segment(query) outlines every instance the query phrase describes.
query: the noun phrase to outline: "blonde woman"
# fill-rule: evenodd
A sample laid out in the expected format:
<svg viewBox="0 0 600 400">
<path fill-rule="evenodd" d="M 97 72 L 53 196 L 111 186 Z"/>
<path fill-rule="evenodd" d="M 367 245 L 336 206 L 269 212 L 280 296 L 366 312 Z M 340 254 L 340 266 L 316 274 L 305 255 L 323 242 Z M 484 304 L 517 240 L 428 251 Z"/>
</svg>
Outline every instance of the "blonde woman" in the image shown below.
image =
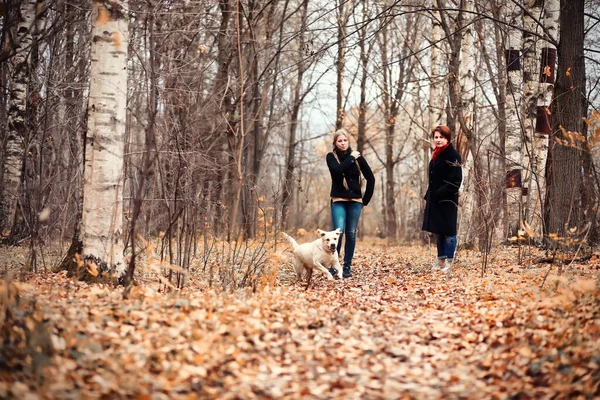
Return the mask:
<svg viewBox="0 0 600 400">
<path fill-rule="evenodd" d="M 375 179 L 371 169 L 364 157 L 357 151 L 353 151 L 350 146 L 348 134 L 345 130 L 341 129 L 334 133 L 332 152 L 327 154 L 326 159 L 331 176 L 331 208 L 333 229 L 340 229 L 342 232 L 337 249 L 339 255 L 344 237 L 343 278 L 352 278 L 351 268 L 356 242 L 356 236 L 358 224 L 362 209 L 369 204 L 374 191 Z M 365 193 L 362 193 L 361 184 L 363 177 L 366 181 Z"/>
</svg>

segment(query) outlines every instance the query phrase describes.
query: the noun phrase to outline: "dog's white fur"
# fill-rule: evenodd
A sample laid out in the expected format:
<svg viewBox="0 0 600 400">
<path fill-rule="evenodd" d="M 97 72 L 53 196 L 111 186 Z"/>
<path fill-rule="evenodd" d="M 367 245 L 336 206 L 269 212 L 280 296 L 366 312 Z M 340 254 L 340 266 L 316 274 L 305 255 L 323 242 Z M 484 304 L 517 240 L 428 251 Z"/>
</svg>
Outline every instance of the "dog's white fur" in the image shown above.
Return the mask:
<svg viewBox="0 0 600 400">
<path fill-rule="evenodd" d="M 327 268 L 332 267 L 336 269 L 338 278 L 342 279 L 342 268 L 340 265 L 337 250 L 337 244 L 342 230 L 337 229 L 334 231 L 325 231 L 318 229 L 319 238 L 312 242 L 306 243 L 300 245 L 291 237 L 285 233 L 283 234 L 293 247 L 294 261 L 294 268 L 299 280 L 301 280 L 303 271 L 313 269 L 317 269 L 323 272 L 329 280 L 333 280 L 333 277 Z"/>
</svg>

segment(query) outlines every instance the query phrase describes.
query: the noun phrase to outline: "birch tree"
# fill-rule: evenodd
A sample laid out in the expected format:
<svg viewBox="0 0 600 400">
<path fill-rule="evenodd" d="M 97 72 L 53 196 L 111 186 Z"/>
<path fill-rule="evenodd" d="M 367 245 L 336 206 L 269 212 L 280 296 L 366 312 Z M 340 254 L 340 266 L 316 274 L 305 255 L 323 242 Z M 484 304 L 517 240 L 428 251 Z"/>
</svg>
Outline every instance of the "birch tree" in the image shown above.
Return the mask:
<svg viewBox="0 0 600 400">
<path fill-rule="evenodd" d="M 128 0 L 117 0 L 108 4 L 101 1 L 94 1 L 92 11 L 92 33 L 90 83 L 87 112 L 88 118 L 85 147 L 84 195 L 80 231 L 84 258 L 111 269 L 119 276 L 126 270 L 123 258 L 123 226 L 122 222 L 123 206 L 123 161 L 127 92 Z"/>
<path fill-rule="evenodd" d="M 522 22 L 522 10 L 519 4 L 509 3 L 505 8 L 507 20 L 509 24 L 505 42 L 506 83 L 505 88 L 500 88 L 503 93 L 499 107 L 504 110 L 505 120 L 505 137 L 504 144 L 506 177 L 504 202 L 504 240 L 509 235 L 513 235 L 517 232 L 521 218 L 522 184 L 522 160 L 521 156 L 522 142 L 521 125 L 519 115 L 523 93 L 523 76 L 521 66 L 521 58 L 522 32 L 519 28 Z"/>
<path fill-rule="evenodd" d="M 455 32 L 453 32 L 448 20 L 442 19 L 442 26 L 446 35 L 453 38 L 448 41 L 451 53 L 449 64 L 450 113 L 448 119 L 448 124 L 456 135 L 457 150 L 461 153 L 463 160 L 463 183 L 461 187 L 461 210 L 458 235 L 463 243 L 472 243 L 476 229 L 476 210 L 478 199 L 477 190 L 481 189 L 478 180 L 479 166 L 477 162 L 479 143 L 474 129 L 475 109 L 475 84 L 476 52 L 474 44 L 474 28 L 472 24 L 474 9 L 474 0 L 460 0 L 460 10 L 456 18 Z M 438 0 L 438 7 L 442 7 L 443 2 Z"/>
<path fill-rule="evenodd" d="M 542 195 L 540 189 L 543 184 L 543 172 L 540 168 L 540 162 L 546 162 L 535 156 L 540 152 L 536 149 L 543 144 L 540 136 L 536 142 L 536 131 L 549 133 L 549 123 L 543 123 L 547 120 L 545 108 L 538 108 L 540 59 L 537 54 L 538 46 L 538 36 L 542 30 L 541 28 L 542 8 L 538 1 L 526 0 L 524 3 L 522 49 L 523 65 L 523 107 L 522 111 L 523 131 L 523 162 L 526 168 L 523 178 L 523 185 L 525 189 L 525 198 L 523 202 L 525 206 L 524 218 L 538 234 L 541 227 L 541 216 L 539 212 L 540 208 L 536 207 Z"/>
<path fill-rule="evenodd" d="M 12 232 L 15 222 L 17 211 L 21 180 L 21 172 L 26 151 L 25 146 L 27 133 L 27 92 L 30 74 L 29 61 L 32 40 L 31 29 L 35 20 L 36 10 L 36 0 L 28 0 L 17 7 L 13 4 L 12 8 L 19 14 L 14 16 L 18 23 L 16 29 L 11 36 L 11 40 L 5 42 L 4 46 L 13 47 L 14 55 L 10 60 L 11 80 L 9 95 L 9 106 L 7 116 L 7 131 L 3 170 L 2 195 L 0 199 L 0 232 L 12 237 Z"/>
<path fill-rule="evenodd" d="M 529 201 L 529 217 L 534 232 L 541 236 L 543 229 L 543 203 L 546 196 L 546 172 L 549 147 L 549 139 L 552 134 L 551 117 L 551 106 L 554 90 L 555 76 L 557 57 L 557 46 L 559 38 L 559 25 L 560 7 L 559 0 L 545 0 L 543 8 L 543 17 L 542 21 L 544 30 L 543 39 L 539 41 L 540 48 L 540 55 L 539 68 L 537 76 L 539 80 L 537 97 L 535 132 L 533 140 L 532 179 L 531 184 L 532 192 Z"/>
</svg>

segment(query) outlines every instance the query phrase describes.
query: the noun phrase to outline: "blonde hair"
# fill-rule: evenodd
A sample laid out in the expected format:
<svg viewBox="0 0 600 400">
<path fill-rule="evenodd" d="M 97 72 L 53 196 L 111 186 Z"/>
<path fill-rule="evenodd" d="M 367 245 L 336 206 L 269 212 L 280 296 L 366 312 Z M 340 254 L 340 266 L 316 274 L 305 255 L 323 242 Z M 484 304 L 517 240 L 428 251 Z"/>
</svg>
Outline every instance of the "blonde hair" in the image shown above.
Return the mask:
<svg viewBox="0 0 600 400">
<path fill-rule="evenodd" d="M 345 136 L 348 140 L 349 142 L 350 138 L 348 132 L 344 129 L 342 128 L 335 131 L 333 138 L 333 143 L 332 141 L 334 151 L 337 149 L 336 144 L 337 139 L 341 136 Z M 350 150 L 350 145 L 349 148 Z"/>
</svg>

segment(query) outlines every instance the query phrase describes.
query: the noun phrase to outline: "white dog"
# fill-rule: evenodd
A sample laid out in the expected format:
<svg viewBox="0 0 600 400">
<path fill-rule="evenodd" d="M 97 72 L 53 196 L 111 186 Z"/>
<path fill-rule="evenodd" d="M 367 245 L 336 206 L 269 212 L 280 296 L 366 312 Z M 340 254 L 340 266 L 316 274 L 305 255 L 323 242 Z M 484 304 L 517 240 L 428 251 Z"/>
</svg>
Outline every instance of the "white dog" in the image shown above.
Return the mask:
<svg viewBox="0 0 600 400">
<path fill-rule="evenodd" d="M 337 250 L 337 246 L 341 231 L 338 229 L 329 232 L 318 229 L 319 238 L 312 242 L 306 243 L 300 245 L 291 237 L 285 233 L 283 234 L 293 247 L 294 261 L 294 267 L 299 280 L 302 280 L 302 273 L 305 269 L 308 273 L 307 283 L 307 289 L 310 284 L 313 269 L 317 269 L 323 272 L 329 280 L 333 280 L 333 277 L 327 268 L 332 267 L 336 269 L 338 278 L 342 279 L 342 269 L 340 265 Z"/>
</svg>

